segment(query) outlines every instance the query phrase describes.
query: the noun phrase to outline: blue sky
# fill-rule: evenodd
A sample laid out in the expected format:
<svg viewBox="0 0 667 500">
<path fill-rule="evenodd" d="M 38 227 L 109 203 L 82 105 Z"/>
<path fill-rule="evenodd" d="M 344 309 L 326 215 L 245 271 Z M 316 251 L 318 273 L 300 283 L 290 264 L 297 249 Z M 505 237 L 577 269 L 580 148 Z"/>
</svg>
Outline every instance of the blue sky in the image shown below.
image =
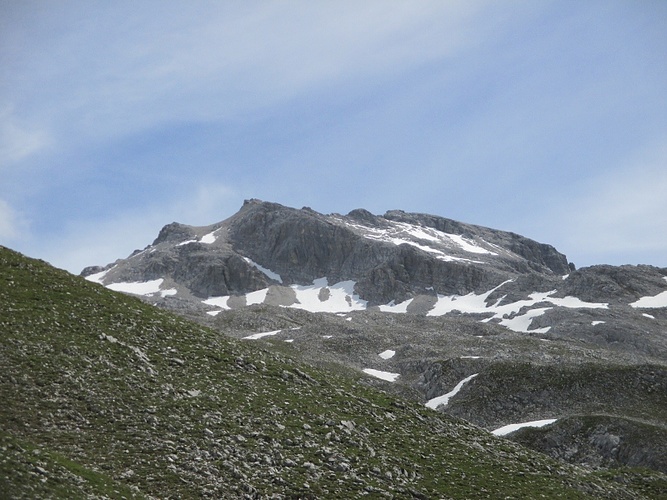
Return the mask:
<svg viewBox="0 0 667 500">
<path fill-rule="evenodd" d="M 342 214 L 360 206 L 380 215 L 390 209 L 429 213 L 518 233 L 555 246 L 577 265 L 643 263 L 667 267 L 667 2 L 660 0 L 594 1 L 282 1 L 278 2 L 160 1 L 0 1 L 0 229 L 0 243 L 76 273 L 86 266 L 111 262 L 151 243 L 162 226 L 173 221 L 204 226 L 231 217 L 248 197 Z"/>
</svg>

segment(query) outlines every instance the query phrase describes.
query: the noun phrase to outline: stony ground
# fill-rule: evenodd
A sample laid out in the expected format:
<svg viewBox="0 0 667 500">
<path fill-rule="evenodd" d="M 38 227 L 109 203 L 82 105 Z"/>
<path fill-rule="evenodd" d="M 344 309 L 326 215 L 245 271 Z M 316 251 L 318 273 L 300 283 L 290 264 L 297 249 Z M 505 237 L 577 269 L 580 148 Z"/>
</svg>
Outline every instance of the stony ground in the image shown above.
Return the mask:
<svg viewBox="0 0 667 500">
<path fill-rule="evenodd" d="M 203 496 L 225 498 L 346 498 L 366 496 L 380 498 L 612 498 L 654 498 L 667 484 L 663 475 L 646 471 L 626 471 L 622 483 L 603 473 L 559 462 L 468 424 L 368 386 L 363 380 L 295 362 L 290 356 L 224 337 L 219 333 L 9 251 L 0 248 L 0 400 L 0 495 L 9 498 L 179 498 Z"/>
</svg>

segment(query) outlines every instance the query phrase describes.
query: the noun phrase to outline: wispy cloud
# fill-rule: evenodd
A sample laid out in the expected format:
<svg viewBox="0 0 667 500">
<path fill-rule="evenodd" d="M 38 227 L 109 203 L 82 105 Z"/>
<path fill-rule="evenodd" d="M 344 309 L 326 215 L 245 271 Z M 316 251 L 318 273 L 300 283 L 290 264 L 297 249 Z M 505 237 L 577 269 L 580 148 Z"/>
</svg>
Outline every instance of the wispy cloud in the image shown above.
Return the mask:
<svg viewBox="0 0 667 500">
<path fill-rule="evenodd" d="M 19 123 L 17 117 L 8 108 L 0 112 L 0 170 L 7 166 L 24 159 L 48 146 L 52 142 L 48 134 L 38 128 L 33 128 Z"/>
<path fill-rule="evenodd" d="M 120 209 L 103 218 L 81 218 L 72 220 L 61 227 L 50 232 L 32 235 L 31 245 L 38 250 L 40 256 L 52 264 L 76 274 L 88 265 L 104 265 L 127 256 L 134 250 L 143 248 L 151 243 L 163 226 L 174 221 L 194 225 L 205 225 L 222 220 L 238 209 L 237 203 L 238 195 L 228 186 L 213 181 L 182 192 L 180 197 L 170 200 L 148 201 L 146 206 L 140 211 Z M 0 218 L 4 207 L 0 203 Z M 2 217 L 0 219 L 0 230 L 2 230 Z"/>
<path fill-rule="evenodd" d="M 379 74 L 394 74 L 454 52 L 460 45 L 467 42 L 466 25 L 485 3 L 422 1 L 417 8 L 410 2 L 316 2 L 218 3 L 113 3 L 83 2 L 68 10 L 54 4 L 41 4 L 19 44 L 12 35 L 18 28 L 9 28 L 7 50 L 19 51 L 16 56 L 3 55 L 2 60 L 11 62 L 10 83 L 32 76 L 22 89 L 3 92 L 16 105 L 23 104 L 21 111 L 40 117 L 54 129 L 82 134 L 89 139 L 129 133 L 165 122 L 221 119 L 251 113 L 307 92 L 374 77 Z M 61 22 L 63 28 L 47 34 L 36 30 L 51 17 L 50 26 Z M 20 102 L 30 93 L 33 103 Z"/>
<path fill-rule="evenodd" d="M 104 235 L 131 231 L 152 235 L 167 221 L 206 224 L 232 214 L 245 197 L 258 197 L 296 206 L 309 205 L 320 211 L 342 211 L 362 206 L 378 212 L 394 207 L 431 213 L 521 232 L 554 244 L 564 240 L 576 254 L 593 247 L 585 238 L 590 232 L 580 228 L 566 241 L 556 221 L 544 232 L 546 213 L 568 212 L 566 199 L 573 200 L 592 225 L 605 226 L 606 207 L 616 188 L 603 182 L 611 164 L 620 185 L 651 192 L 655 185 L 633 185 L 632 179 L 649 179 L 643 162 L 618 163 L 618 158 L 630 158 L 662 139 L 667 129 L 664 95 L 667 76 L 664 2 L 564 2 L 420 1 L 258 2 L 80 1 L 52 3 L 27 0 L 3 4 L 0 19 L 0 198 L 31 223 L 27 250 L 55 255 L 58 244 L 73 248 L 72 241 L 101 253 L 94 263 L 110 260 L 103 248 L 116 248 L 115 257 L 128 253 Z M 616 214 L 629 233 L 642 218 Z M 579 193 L 575 187 L 592 185 L 599 191 L 595 197 Z M 197 194 L 207 184 L 218 188 Z"/>
<path fill-rule="evenodd" d="M 0 199 L 0 240 L 7 242 L 13 242 L 25 235 L 25 222 L 21 216 L 4 200 Z"/>
<path fill-rule="evenodd" d="M 667 253 L 667 241 L 664 236 L 667 232 L 667 143 L 663 142 L 619 164 L 615 169 L 613 164 L 603 173 L 576 187 L 572 192 L 572 196 L 552 205 L 546 217 L 550 226 L 550 231 L 560 243 L 562 249 L 575 249 L 577 255 L 569 255 L 577 262 L 587 265 L 599 263 L 626 264 L 637 264 L 650 262 L 665 263 L 664 257 Z"/>
</svg>

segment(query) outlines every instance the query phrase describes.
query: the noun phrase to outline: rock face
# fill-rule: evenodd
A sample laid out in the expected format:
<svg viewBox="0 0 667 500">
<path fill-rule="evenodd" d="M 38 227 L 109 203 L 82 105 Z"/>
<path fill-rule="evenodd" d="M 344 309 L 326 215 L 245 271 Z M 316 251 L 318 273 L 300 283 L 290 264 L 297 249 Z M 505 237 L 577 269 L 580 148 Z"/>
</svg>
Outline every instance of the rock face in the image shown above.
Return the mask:
<svg viewBox="0 0 667 500">
<path fill-rule="evenodd" d="M 203 298 L 247 293 L 275 285 L 310 285 L 314 280 L 326 277 L 330 284 L 354 280 L 356 294 L 371 305 L 399 302 L 418 295 L 463 295 L 473 292 L 482 292 L 520 275 L 535 273 L 550 279 L 570 272 L 571 267 L 566 258 L 552 247 L 515 234 L 462 223 L 436 216 L 392 211 L 382 216 L 375 216 L 360 208 L 346 215 L 323 215 L 306 208 L 299 210 L 251 199 L 231 218 L 214 225 L 196 228 L 175 223 L 165 226 L 151 246 L 108 268 L 88 268 L 81 274 L 89 276 L 106 269 L 107 273 L 99 280 L 104 284 L 164 279 L 182 286 L 193 296 Z"/>
<path fill-rule="evenodd" d="M 110 288 L 142 296 L 146 301 L 172 310 L 229 335 L 264 342 L 323 366 L 341 365 L 371 383 L 424 403 L 450 393 L 447 404 L 436 408 L 491 430 L 509 424 L 556 418 L 558 422 L 607 415 L 620 425 L 618 434 L 601 432 L 602 427 L 561 425 L 541 439 L 526 440 L 531 446 L 561 458 L 597 465 L 627 464 L 663 468 L 658 444 L 649 437 L 667 421 L 667 405 L 664 400 L 667 367 L 667 270 L 651 266 L 595 266 L 578 269 L 553 247 L 516 234 L 429 215 L 392 210 L 380 217 L 360 208 L 346 215 L 318 213 L 308 208 L 296 209 L 251 199 L 233 217 L 203 228 L 174 223 L 165 226 L 151 245 L 105 267 L 88 268 L 81 274 Z M 629 428 L 645 446 L 644 456 L 628 444 Z M 619 448 L 610 447 L 607 434 L 620 437 Z"/>
<path fill-rule="evenodd" d="M 209 226 L 195 227 L 174 223 L 165 226 L 150 246 L 106 267 L 87 268 L 82 274 L 111 288 L 141 294 L 149 301 L 206 319 L 227 309 L 262 303 L 321 312 L 345 313 L 376 308 L 389 312 L 403 312 L 433 316 L 462 313 L 519 332 L 546 335 L 549 339 L 574 337 L 583 341 L 648 353 L 666 344 L 649 332 L 659 331 L 665 308 L 646 307 L 638 300 L 667 293 L 667 270 L 648 266 L 595 266 L 578 270 L 553 247 L 513 233 L 462 223 L 441 217 L 393 210 L 380 217 L 360 208 L 345 215 L 323 215 L 308 208 L 296 209 L 251 199 L 231 218 Z M 151 282 L 154 287 L 142 292 L 138 284 Z"/>
<path fill-rule="evenodd" d="M 576 463 L 583 463 L 595 467 L 617 467 L 621 466 L 646 467 L 667 473 L 667 454 L 661 446 L 656 446 L 656 443 L 665 443 L 667 439 L 667 429 L 661 426 L 651 425 L 642 421 L 604 416 L 574 416 L 562 420 L 547 428 L 534 429 L 526 428 L 516 433 L 514 440 L 522 444 L 539 449 L 553 457 Z"/>
</svg>

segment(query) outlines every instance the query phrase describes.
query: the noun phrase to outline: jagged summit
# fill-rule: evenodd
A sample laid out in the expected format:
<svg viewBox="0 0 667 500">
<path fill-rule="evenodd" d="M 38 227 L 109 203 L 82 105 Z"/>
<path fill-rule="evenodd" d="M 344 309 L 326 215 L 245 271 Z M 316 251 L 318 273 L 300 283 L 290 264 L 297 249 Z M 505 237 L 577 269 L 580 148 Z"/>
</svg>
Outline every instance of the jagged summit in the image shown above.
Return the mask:
<svg viewBox="0 0 667 500">
<path fill-rule="evenodd" d="M 654 397 L 666 393 L 665 356 L 667 349 L 667 270 L 649 266 L 595 266 L 577 269 L 555 247 L 515 234 L 431 215 L 392 210 L 379 216 L 359 207 L 347 214 L 321 214 L 307 207 L 297 209 L 258 200 L 249 200 L 229 219 L 201 228 L 175 223 L 165 226 L 151 245 L 105 267 L 85 270 L 88 279 L 175 311 L 226 334 L 286 349 L 313 363 L 342 366 L 396 392 L 496 432 L 522 423 L 551 423 L 526 442 L 554 456 L 597 465 L 607 463 L 641 465 L 667 471 L 663 453 L 652 436 L 664 434 L 664 399 Z"/>
<path fill-rule="evenodd" d="M 84 275 L 113 289 L 139 294 L 168 307 L 214 316 L 223 310 L 258 304 L 340 313 L 370 309 L 435 316 L 456 313 L 478 315 L 480 320 L 498 323 L 514 331 L 553 334 L 564 328 L 563 309 L 592 310 L 607 308 L 610 303 L 629 303 L 664 289 L 664 272 L 649 266 L 633 268 L 624 273 L 644 286 L 613 286 L 608 282 L 618 275 L 604 266 L 577 271 L 555 248 L 514 233 L 464 223 L 438 216 L 392 210 L 380 217 L 360 208 L 345 215 L 319 213 L 307 207 L 297 209 L 255 199 L 247 200 L 236 214 L 225 220 L 208 226 L 196 227 L 174 222 L 164 227 L 150 246 L 108 266 L 84 269 Z"/>
</svg>

